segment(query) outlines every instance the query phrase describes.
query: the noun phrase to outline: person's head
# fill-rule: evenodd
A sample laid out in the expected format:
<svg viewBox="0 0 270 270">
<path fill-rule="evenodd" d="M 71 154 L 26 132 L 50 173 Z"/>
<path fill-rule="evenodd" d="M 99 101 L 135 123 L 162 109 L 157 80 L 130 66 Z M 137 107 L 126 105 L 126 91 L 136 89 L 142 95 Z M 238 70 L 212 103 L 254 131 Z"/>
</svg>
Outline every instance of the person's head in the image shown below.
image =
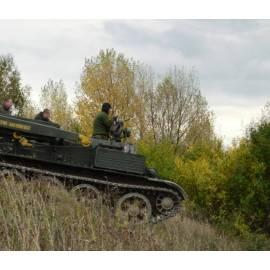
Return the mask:
<svg viewBox="0 0 270 270">
<path fill-rule="evenodd" d="M 102 112 L 104 112 L 108 114 L 110 114 L 110 113 L 112 109 L 111 105 L 109 104 L 111 103 L 104 103 L 102 106 Z"/>
<path fill-rule="evenodd" d="M 49 120 L 50 118 L 50 110 L 48 109 L 44 109 L 42 113 L 42 115 L 45 120 Z"/>
<path fill-rule="evenodd" d="M 13 102 L 11 98 L 7 98 L 9 99 L 5 99 L 3 105 L 3 106 L 5 110 L 10 110 L 13 105 Z"/>
</svg>

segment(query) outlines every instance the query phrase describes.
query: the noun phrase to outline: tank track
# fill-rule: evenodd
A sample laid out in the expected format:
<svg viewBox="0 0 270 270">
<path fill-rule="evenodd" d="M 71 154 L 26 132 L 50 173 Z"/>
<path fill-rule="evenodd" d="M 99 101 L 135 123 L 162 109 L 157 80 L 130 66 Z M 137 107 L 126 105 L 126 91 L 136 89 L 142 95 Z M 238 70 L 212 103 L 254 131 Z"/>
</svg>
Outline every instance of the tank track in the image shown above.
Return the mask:
<svg viewBox="0 0 270 270">
<path fill-rule="evenodd" d="M 103 191 L 103 192 L 108 191 L 113 196 L 117 197 L 132 192 L 137 192 L 143 195 L 149 199 L 151 205 L 154 210 L 152 215 L 151 222 L 154 223 L 160 222 L 165 220 L 176 215 L 180 211 L 182 198 L 180 197 L 178 193 L 168 188 L 164 188 L 151 186 L 146 186 L 130 184 L 119 183 L 115 183 L 111 181 L 107 180 L 102 180 L 94 178 L 81 176 L 70 174 L 65 174 L 44 169 L 20 165 L 8 162 L 0 161 L 0 170 L 15 170 L 25 175 L 36 175 L 34 174 L 42 175 L 46 177 L 53 177 L 60 181 L 69 190 L 79 184 L 85 184 L 92 185 Z M 156 208 L 155 201 L 158 194 L 166 194 L 174 197 L 174 204 L 173 209 L 168 212 L 170 213 L 159 213 Z"/>
</svg>

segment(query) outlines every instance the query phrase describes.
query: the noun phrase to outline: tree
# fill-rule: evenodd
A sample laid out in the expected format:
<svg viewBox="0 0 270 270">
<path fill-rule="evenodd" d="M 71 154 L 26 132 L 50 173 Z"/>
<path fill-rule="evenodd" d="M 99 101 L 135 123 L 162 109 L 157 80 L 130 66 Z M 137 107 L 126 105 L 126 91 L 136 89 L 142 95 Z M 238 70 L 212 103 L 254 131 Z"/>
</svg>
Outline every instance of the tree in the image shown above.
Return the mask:
<svg viewBox="0 0 270 270">
<path fill-rule="evenodd" d="M 208 110 L 206 99 L 201 94 L 199 87 L 199 82 L 194 69 L 187 73 L 184 68 L 180 69 L 175 68 L 169 72 L 157 86 L 155 91 L 152 90 L 148 92 L 147 107 L 147 117 L 156 143 L 163 140 L 167 140 L 179 147 L 180 144 L 190 144 L 200 139 L 208 138 L 213 135 L 213 130 L 211 122 L 212 113 Z"/>
<path fill-rule="evenodd" d="M 53 121 L 61 125 L 62 128 L 69 130 L 75 130 L 75 120 L 73 116 L 73 112 L 72 108 L 69 104 L 67 99 L 67 95 L 64 84 L 61 80 L 58 82 L 54 82 L 53 80 L 49 80 L 43 87 L 42 86 L 40 99 L 41 109 L 47 108 L 51 110 L 52 116 L 52 121 Z"/>
<path fill-rule="evenodd" d="M 135 76 L 137 65 L 132 59 L 125 58 L 123 54 L 117 54 L 115 50 L 111 49 L 112 50 L 101 51 L 97 57 L 93 57 L 85 60 L 85 64 L 82 72 L 80 85 L 77 93 L 76 112 L 83 130 L 85 133 L 90 135 L 92 130 L 92 122 L 97 112 L 100 111 L 102 103 L 107 102 L 111 103 L 114 116 L 117 115 L 126 122 L 126 124 L 133 128 L 139 122 L 135 120 L 137 112 L 140 107 L 140 96 L 137 94 L 135 84 Z"/>
<path fill-rule="evenodd" d="M 0 99 L 1 101 L 5 99 L 6 98 L 12 98 L 20 116 L 23 112 L 23 108 L 25 104 L 26 100 L 26 95 L 27 89 L 23 87 L 22 88 L 20 74 L 16 66 L 15 65 L 13 58 L 11 55 L 4 55 L 0 56 Z"/>
<path fill-rule="evenodd" d="M 136 106 L 134 123 L 136 128 L 138 131 L 138 135 L 141 140 L 147 135 L 152 134 L 151 125 L 149 125 L 149 114 L 147 114 L 149 103 L 149 99 L 150 93 L 154 93 L 154 81 L 155 75 L 151 67 L 142 64 L 138 64 L 135 71 L 135 82 L 136 100 L 137 98 Z"/>
<path fill-rule="evenodd" d="M 25 98 L 24 105 L 22 109 L 22 111 L 21 116 L 26 118 L 33 119 L 37 113 L 38 111 L 38 107 L 35 102 L 31 99 L 31 95 L 32 89 L 28 86 L 27 85 L 24 89 Z"/>
</svg>

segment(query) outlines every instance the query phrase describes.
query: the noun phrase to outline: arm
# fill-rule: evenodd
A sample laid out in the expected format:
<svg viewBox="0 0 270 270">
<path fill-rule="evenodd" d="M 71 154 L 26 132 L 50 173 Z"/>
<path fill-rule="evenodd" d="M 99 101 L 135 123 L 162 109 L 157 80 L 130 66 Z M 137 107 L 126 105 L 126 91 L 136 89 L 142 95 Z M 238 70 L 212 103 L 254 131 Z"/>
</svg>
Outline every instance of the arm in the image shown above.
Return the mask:
<svg viewBox="0 0 270 270">
<path fill-rule="evenodd" d="M 110 118 L 106 115 L 105 117 L 104 115 L 103 121 L 104 125 L 106 128 L 108 132 L 109 132 L 112 125 L 113 121 L 112 119 L 108 119 Z"/>
</svg>

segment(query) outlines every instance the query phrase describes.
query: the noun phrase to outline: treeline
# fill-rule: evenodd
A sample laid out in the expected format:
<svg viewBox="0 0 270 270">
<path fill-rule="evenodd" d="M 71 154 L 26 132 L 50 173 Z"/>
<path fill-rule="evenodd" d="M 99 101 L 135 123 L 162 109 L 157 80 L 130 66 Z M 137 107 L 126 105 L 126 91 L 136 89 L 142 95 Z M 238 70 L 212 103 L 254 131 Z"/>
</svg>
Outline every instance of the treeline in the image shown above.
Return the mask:
<svg viewBox="0 0 270 270">
<path fill-rule="evenodd" d="M 19 115 L 30 117 L 45 107 L 51 109 L 53 121 L 57 122 L 64 128 L 79 131 L 90 136 L 92 132 L 92 123 L 96 113 L 100 110 L 102 103 L 106 101 L 112 104 L 114 115 L 120 116 L 129 127 L 133 128 L 133 133 L 136 140 L 148 137 L 153 139 L 156 144 L 167 139 L 178 148 L 189 145 L 199 140 L 203 141 L 213 138 L 212 114 L 208 109 L 206 100 L 201 94 L 199 87 L 199 80 L 195 70 L 188 70 L 175 67 L 169 70 L 160 80 L 151 68 L 124 56 L 112 50 L 100 51 L 98 56 L 86 59 L 82 71 L 81 77 L 76 89 L 76 97 L 70 105 L 68 101 L 66 89 L 63 81 L 56 82 L 49 80 L 41 89 L 40 101 L 36 105 L 30 97 L 31 88 L 27 86 L 22 86 L 20 74 L 11 56 L 0 56 L 0 99 L 7 96 L 13 98 Z"/>
<path fill-rule="evenodd" d="M 72 103 L 68 102 L 67 92 L 63 81 L 55 82 L 50 80 L 42 87 L 39 104 L 34 104 L 30 97 L 31 87 L 22 85 L 20 74 L 11 56 L 0 56 L 0 98 L 12 97 L 15 103 L 18 115 L 31 117 L 44 107 L 51 109 L 53 121 L 58 123 L 64 128 L 91 136 L 93 118 L 100 109 L 102 103 L 106 101 L 112 104 L 114 114 L 125 120 L 126 126 L 133 128 L 133 140 L 137 143 L 139 151 L 146 156 L 149 166 L 155 167 L 161 176 L 178 182 L 185 189 L 189 196 L 188 208 L 221 227 L 242 235 L 250 235 L 254 232 L 258 235 L 270 235 L 270 181 L 269 177 L 270 169 L 270 105 L 266 106 L 261 118 L 257 123 L 251 123 L 247 129 L 246 136 L 236 142 L 229 148 L 225 148 L 221 139 L 214 133 L 213 122 L 213 113 L 209 110 L 207 101 L 200 91 L 199 79 L 195 70 L 188 70 L 183 67 L 173 67 L 161 76 L 157 76 L 151 68 L 111 49 L 100 52 L 97 56 L 85 60 L 80 79 L 75 90 L 76 96 Z"/>
</svg>

